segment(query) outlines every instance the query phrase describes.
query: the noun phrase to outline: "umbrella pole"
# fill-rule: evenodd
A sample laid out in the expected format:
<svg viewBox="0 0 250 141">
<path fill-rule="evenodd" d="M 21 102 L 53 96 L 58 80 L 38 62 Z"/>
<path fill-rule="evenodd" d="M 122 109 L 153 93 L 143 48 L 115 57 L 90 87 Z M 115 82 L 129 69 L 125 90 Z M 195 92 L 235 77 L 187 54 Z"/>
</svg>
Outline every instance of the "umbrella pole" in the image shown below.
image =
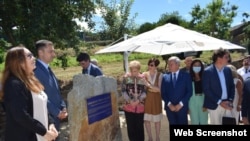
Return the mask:
<svg viewBox="0 0 250 141">
<path fill-rule="evenodd" d="M 129 52 L 125 51 L 123 54 L 123 58 L 124 62 L 123 60 L 124 64 L 124 70 L 127 74 L 129 72 L 128 67 L 128 58 L 130 54 Z"/>
<path fill-rule="evenodd" d="M 128 51 L 125 51 L 123 55 L 124 63 L 124 70 L 127 74 L 129 72 L 128 69 L 128 58 L 130 54 Z M 128 34 L 124 34 L 124 40 L 127 40 L 128 36 Z"/>
</svg>

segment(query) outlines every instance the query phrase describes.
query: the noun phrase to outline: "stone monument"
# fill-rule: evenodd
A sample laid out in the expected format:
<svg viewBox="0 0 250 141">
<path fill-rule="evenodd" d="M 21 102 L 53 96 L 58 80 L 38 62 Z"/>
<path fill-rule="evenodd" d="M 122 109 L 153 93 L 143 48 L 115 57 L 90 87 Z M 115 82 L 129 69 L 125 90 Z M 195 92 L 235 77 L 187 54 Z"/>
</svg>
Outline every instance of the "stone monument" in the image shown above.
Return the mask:
<svg viewBox="0 0 250 141">
<path fill-rule="evenodd" d="M 95 77 L 88 75 L 78 74 L 73 77 L 73 88 L 68 94 L 67 101 L 68 99 L 68 110 L 69 118 L 68 116 L 69 130 L 69 141 L 122 141 L 121 132 L 119 118 L 118 104 L 118 100 L 117 83 L 115 79 L 110 77 L 105 76 L 101 76 Z"/>
</svg>

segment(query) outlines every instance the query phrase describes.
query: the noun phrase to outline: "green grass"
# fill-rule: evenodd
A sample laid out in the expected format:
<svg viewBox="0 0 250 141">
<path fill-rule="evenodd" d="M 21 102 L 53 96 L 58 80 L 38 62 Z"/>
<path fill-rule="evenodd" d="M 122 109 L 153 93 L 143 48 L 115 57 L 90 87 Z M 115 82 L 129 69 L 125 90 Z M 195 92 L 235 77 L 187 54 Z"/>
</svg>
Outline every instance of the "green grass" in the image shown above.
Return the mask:
<svg viewBox="0 0 250 141">
<path fill-rule="evenodd" d="M 99 61 L 98 62 L 108 63 L 113 62 L 123 61 L 123 54 L 121 53 L 109 53 L 105 54 L 99 54 L 91 56 L 91 58 L 95 58 Z M 140 53 L 131 53 L 129 56 L 129 60 L 133 60 L 142 59 L 153 57 L 153 55 Z"/>
<path fill-rule="evenodd" d="M 0 66 L 0 71 L 1 73 L 4 67 L 4 63 L 1 63 Z"/>
<path fill-rule="evenodd" d="M 119 78 L 120 77 L 124 74 L 123 59 L 123 54 L 119 53 L 109 53 L 107 54 L 96 54 L 91 56 L 91 58 L 96 58 L 98 61 L 98 63 L 101 68 L 106 76 L 111 76 L 115 78 Z M 73 76 L 77 74 L 81 73 L 82 68 L 79 66 L 77 60 L 76 62 L 76 57 L 68 57 L 68 62 L 69 66 L 65 69 L 61 68 L 60 65 L 60 61 L 56 59 L 51 63 L 52 68 L 54 71 L 57 77 L 61 80 L 67 81 L 68 80 L 72 80 Z M 142 66 L 140 71 L 146 71 L 147 69 L 147 65 L 148 59 L 152 57 L 156 57 L 160 60 L 160 64 L 159 67 L 161 70 L 165 70 L 165 64 L 166 66 L 165 60 L 163 60 L 161 56 L 157 56 L 148 54 L 138 53 L 131 53 L 129 56 L 129 61 L 134 60 L 139 60 Z M 212 63 L 211 62 L 211 59 L 212 51 L 208 51 L 202 53 L 199 59 L 208 64 Z M 234 52 L 236 53 L 231 53 L 231 55 L 233 59 L 233 61 L 240 59 L 242 57 L 241 53 Z M 0 64 L 0 72 L 1 70 L 2 72 L 4 63 Z M 180 66 L 184 66 L 183 60 Z"/>
<path fill-rule="evenodd" d="M 124 73 L 123 59 L 123 55 L 118 53 L 112 53 L 108 54 L 100 54 L 91 56 L 91 58 L 96 58 L 98 61 L 98 63 L 104 74 L 104 75 L 109 76 L 113 76 L 111 77 L 117 78 L 123 75 Z M 62 80 L 70 80 L 75 75 L 81 73 L 81 69 L 82 69 L 75 60 L 75 57 L 69 57 L 70 59 L 68 60 L 72 61 L 70 67 L 66 68 L 65 70 L 61 68 L 56 66 L 52 67 L 57 77 Z M 140 70 L 145 71 L 147 68 L 147 62 L 149 58 L 154 57 L 153 55 L 138 53 L 131 53 L 129 57 L 129 61 L 133 60 L 137 60 L 141 62 L 142 66 L 142 69 Z M 54 64 L 55 64 L 56 60 L 55 60 L 51 63 Z M 160 56 L 159 59 L 161 58 Z"/>
<path fill-rule="evenodd" d="M 112 53 L 108 54 L 104 54 L 94 55 L 90 57 L 92 58 L 96 58 L 98 61 L 98 63 L 101 68 L 106 76 L 111 76 L 115 78 L 120 78 L 125 72 L 124 73 L 123 60 L 123 55 L 121 54 Z M 147 54 L 135 53 L 131 53 L 129 57 L 129 61 L 133 60 L 137 60 L 140 61 L 141 65 L 141 70 L 142 72 L 147 70 L 147 65 L 148 59 L 152 57 L 156 57 L 160 60 L 160 64 L 158 68 L 162 70 L 165 70 L 165 64 L 166 66 L 165 60 L 163 60 L 161 56 L 156 56 Z M 70 67 L 65 70 L 62 69 L 57 67 L 53 68 L 56 72 L 56 74 L 59 79 L 66 80 L 70 80 L 76 74 L 81 73 L 81 67 L 79 66 L 73 66 L 75 67 Z M 212 51 L 208 51 L 202 53 L 199 59 L 208 64 L 212 63 L 211 59 Z M 231 53 L 234 62 L 235 60 L 241 59 L 241 55 L 242 54 L 234 52 L 236 53 Z M 180 66 L 183 67 L 184 65 L 183 59 Z"/>
</svg>

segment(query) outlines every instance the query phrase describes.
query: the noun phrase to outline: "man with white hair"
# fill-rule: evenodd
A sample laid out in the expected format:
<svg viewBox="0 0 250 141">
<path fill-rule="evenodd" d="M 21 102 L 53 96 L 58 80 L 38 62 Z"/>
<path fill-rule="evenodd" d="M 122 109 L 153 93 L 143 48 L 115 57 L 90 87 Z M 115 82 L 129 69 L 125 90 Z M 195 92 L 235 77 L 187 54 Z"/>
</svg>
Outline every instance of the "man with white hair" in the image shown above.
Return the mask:
<svg viewBox="0 0 250 141">
<path fill-rule="evenodd" d="M 192 88 L 192 80 L 189 74 L 190 73 L 188 73 L 184 71 L 180 71 L 179 66 L 180 68 L 180 60 L 177 56 L 173 56 L 168 59 L 168 66 L 169 72 L 163 75 L 161 89 L 162 100 L 163 99 L 165 103 L 164 109 L 166 110 L 168 120 L 170 125 L 187 125 L 188 123 L 188 102 L 191 96 L 193 91 Z"/>
</svg>

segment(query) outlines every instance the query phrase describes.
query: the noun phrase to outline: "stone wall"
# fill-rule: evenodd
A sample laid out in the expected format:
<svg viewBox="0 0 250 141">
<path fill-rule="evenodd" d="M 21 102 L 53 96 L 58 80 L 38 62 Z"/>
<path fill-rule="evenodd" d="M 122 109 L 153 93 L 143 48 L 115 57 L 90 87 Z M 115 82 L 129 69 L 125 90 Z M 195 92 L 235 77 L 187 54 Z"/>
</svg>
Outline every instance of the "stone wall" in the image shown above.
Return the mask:
<svg viewBox="0 0 250 141">
<path fill-rule="evenodd" d="M 122 140 L 121 133 L 119 118 L 118 103 L 117 83 L 115 79 L 110 77 L 103 76 L 95 77 L 91 77 L 93 76 L 79 74 L 73 77 L 73 88 L 68 94 L 67 100 L 68 102 L 68 111 L 69 115 L 68 119 L 69 127 L 69 133 L 70 131 L 69 140 L 72 141 L 118 141 Z M 87 98 L 95 96 L 106 93 L 111 93 L 112 111 L 112 115 L 106 118 L 91 124 L 88 123 L 88 117 L 86 97 Z"/>
</svg>

